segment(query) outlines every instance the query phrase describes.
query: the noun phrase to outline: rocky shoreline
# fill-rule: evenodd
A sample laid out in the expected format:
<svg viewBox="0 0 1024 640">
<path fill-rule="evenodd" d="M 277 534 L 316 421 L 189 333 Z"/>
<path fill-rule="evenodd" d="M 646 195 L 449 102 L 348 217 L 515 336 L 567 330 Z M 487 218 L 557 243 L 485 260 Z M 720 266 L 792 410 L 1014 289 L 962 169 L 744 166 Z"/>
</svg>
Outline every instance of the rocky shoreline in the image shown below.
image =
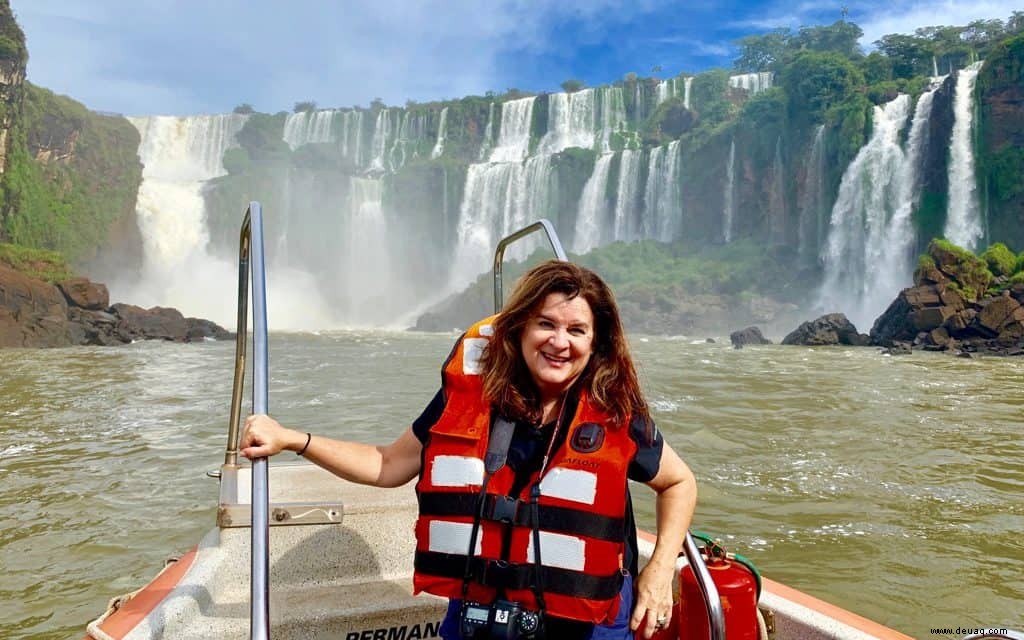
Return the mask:
<svg viewBox="0 0 1024 640">
<path fill-rule="evenodd" d="M 110 304 L 107 286 L 81 277 L 71 278 L 56 284 L 47 283 L 0 264 L 0 348 L 22 348 L 61 347 L 81 345 L 119 345 L 141 340 L 164 340 L 178 342 L 233 339 L 234 335 L 212 321 L 185 317 L 177 309 L 160 307 L 145 309 L 134 305 L 121 303 Z"/>
</svg>

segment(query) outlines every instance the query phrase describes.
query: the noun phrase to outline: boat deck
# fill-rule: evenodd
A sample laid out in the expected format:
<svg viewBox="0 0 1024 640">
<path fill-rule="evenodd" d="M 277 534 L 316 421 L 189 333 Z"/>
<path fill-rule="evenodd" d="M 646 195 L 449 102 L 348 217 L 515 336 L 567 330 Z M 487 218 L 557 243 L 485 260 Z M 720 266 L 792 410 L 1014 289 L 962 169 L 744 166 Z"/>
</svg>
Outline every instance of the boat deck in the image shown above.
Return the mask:
<svg viewBox="0 0 1024 640">
<path fill-rule="evenodd" d="M 412 485 L 391 489 L 369 488 L 342 481 L 309 463 L 271 464 L 270 477 L 271 526 L 269 536 L 271 637 L 276 638 L 339 638 L 345 640 L 408 640 L 435 637 L 446 608 L 446 600 L 429 595 L 411 596 L 411 583 L 416 505 Z M 194 550 L 114 613 L 89 625 L 89 634 L 97 640 L 159 638 L 247 638 L 249 634 L 250 531 L 247 526 L 249 467 L 238 467 L 235 474 L 222 479 L 221 519 L 237 525 L 213 528 Z M 908 639 L 904 635 L 767 580 L 760 605 L 773 612 L 776 639 L 782 640 L 833 640 Z M 642 563 L 653 549 L 653 538 L 643 534 L 639 541 Z M 294 524 L 277 524 L 277 517 Z"/>
</svg>

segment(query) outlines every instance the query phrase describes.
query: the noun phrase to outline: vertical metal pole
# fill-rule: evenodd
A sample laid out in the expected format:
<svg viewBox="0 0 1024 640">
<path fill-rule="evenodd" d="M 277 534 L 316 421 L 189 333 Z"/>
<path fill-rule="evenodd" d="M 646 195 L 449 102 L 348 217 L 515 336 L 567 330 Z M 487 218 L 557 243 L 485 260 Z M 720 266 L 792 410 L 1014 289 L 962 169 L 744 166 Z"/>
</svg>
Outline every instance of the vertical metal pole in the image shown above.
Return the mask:
<svg viewBox="0 0 1024 640">
<path fill-rule="evenodd" d="M 719 594 L 698 547 L 691 534 L 687 532 L 684 542 L 684 551 L 688 562 L 694 574 L 705 601 L 705 605 L 708 612 L 710 640 L 726 640 L 725 629 L 724 611 Z"/>
<path fill-rule="evenodd" d="M 252 460 L 251 516 L 251 549 L 252 559 L 251 582 L 251 639 L 265 640 L 269 638 L 269 507 L 268 462 L 266 458 Z M 260 203 L 253 201 L 249 206 L 251 217 L 251 249 L 253 324 L 253 414 L 263 414 L 268 412 L 268 366 L 266 292 L 262 209 Z"/>
</svg>

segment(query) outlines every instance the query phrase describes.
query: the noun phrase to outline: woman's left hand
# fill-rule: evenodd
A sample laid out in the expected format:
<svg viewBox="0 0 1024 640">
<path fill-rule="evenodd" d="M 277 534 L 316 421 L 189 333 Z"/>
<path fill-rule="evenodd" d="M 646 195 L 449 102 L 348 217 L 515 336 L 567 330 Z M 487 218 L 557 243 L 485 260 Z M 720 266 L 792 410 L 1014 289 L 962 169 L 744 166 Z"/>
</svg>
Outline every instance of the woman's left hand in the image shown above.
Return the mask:
<svg viewBox="0 0 1024 640">
<path fill-rule="evenodd" d="M 641 631 L 645 639 L 651 638 L 656 631 L 667 626 L 672 617 L 673 600 L 672 585 L 676 575 L 674 564 L 662 565 L 652 562 L 647 564 L 639 574 L 636 585 L 636 598 L 629 628 L 635 632 Z"/>
</svg>

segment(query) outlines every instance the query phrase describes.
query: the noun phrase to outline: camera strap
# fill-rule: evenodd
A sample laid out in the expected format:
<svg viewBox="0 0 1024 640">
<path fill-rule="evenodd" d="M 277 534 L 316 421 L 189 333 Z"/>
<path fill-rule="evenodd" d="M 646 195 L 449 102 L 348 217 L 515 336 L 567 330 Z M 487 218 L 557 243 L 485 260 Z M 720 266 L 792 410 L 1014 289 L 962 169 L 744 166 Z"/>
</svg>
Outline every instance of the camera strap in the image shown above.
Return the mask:
<svg viewBox="0 0 1024 640">
<path fill-rule="evenodd" d="M 479 532 L 480 525 L 486 503 L 486 491 L 490 478 L 506 464 L 508 451 L 515 428 L 514 423 L 499 415 L 495 421 L 490 431 L 487 450 L 484 461 L 485 472 L 478 498 L 467 553 L 462 588 L 462 599 L 465 600 L 467 596 L 476 542 Z"/>
</svg>

